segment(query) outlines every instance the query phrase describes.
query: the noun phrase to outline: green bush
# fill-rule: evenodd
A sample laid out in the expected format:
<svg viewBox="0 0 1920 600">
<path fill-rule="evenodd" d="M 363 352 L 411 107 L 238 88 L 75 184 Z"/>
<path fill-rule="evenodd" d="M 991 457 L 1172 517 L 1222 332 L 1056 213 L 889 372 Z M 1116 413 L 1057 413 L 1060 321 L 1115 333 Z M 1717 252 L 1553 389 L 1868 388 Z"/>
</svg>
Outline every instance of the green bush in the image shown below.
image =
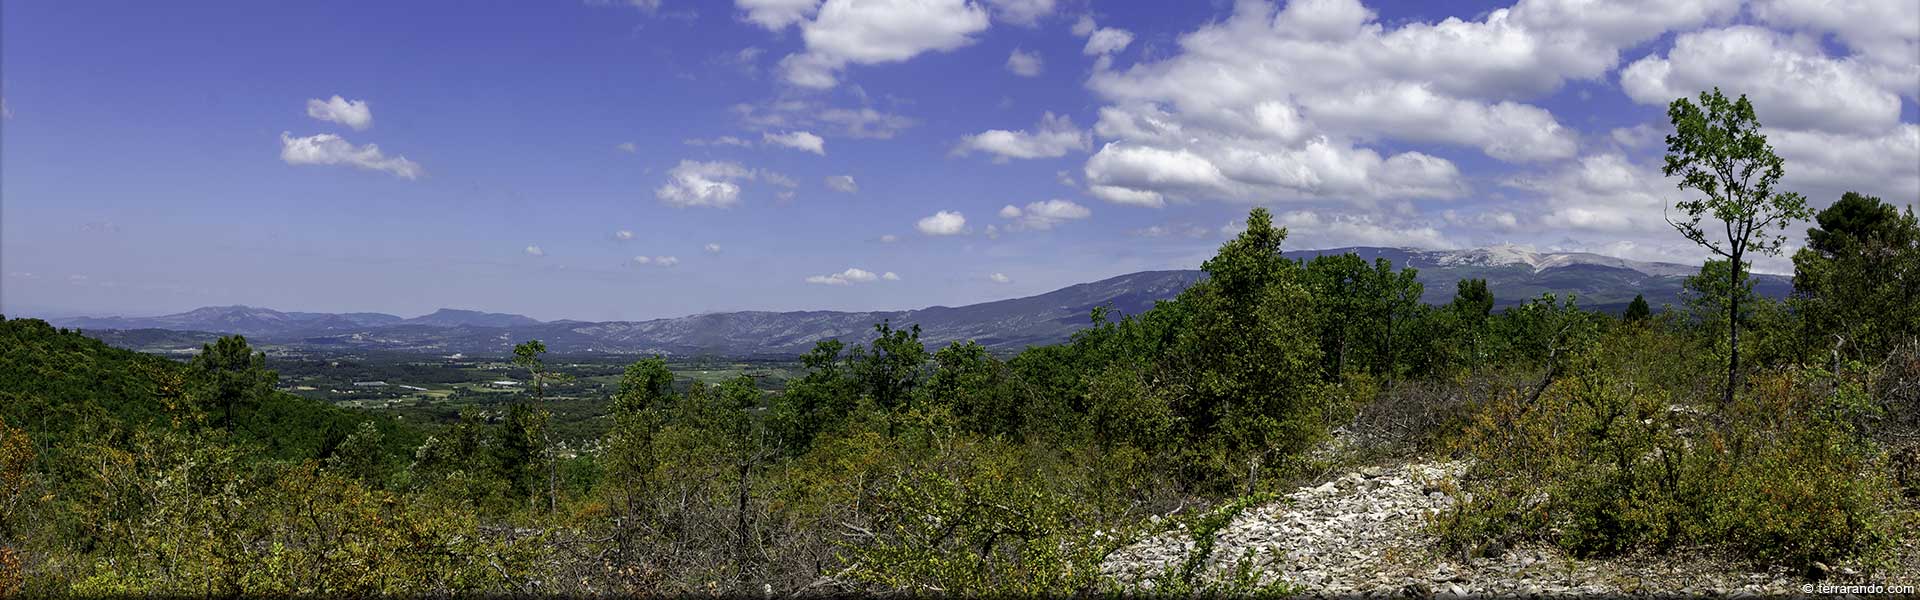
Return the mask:
<svg viewBox="0 0 1920 600">
<path fill-rule="evenodd" d="M 1468 550 L 1487 540 L 1546 539 L 1580 556 L 1599 556 L 1704 545 L 1724 548 L 1765 563 L 1792 566 L 1874 555 L 1882 546 L 1891 517 L 1885 512 L 1890 486 L 1877 449 L 1859 430 L 1872 406 L 1858 385 L 1834 382 L 1831 373 L 1801 372 L 1754 377 L 1734 405 L 1721 409 L 1694 405 L 1671 393 L 1685 361 L 1655 356 L 1672 342 L 1649 328 L 1627 328 L 1577 358 L 1567 374 L 1534 399 L 1516 390 L 1485 405 L 1459 446 L 1473 463 L 1463 481 L 1463 500 L 1434 520 L 1437 531 L 1455 550 Z"/>
</svg>

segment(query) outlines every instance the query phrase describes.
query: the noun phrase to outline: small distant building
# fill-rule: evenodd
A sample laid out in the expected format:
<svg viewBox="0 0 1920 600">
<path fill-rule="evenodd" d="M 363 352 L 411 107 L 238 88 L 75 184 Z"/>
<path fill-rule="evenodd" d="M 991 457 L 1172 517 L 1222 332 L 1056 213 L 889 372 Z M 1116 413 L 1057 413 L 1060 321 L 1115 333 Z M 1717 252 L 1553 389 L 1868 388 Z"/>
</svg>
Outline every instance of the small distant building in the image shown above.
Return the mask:
<svg viewBox="0 0 1920 600">
<path fill-rule="evenodd" d="M 515 387 L 521 385 L 520 382 L 512 380 L 499 380 L 488 383 L 490 387 L 500 388 Z"/>
<path fill-rule="evenodd" d="M 363 381 L 355 382 L 351 385 L 358 387 L 384 387 L 388 385 L 385 381 Z"/>
<path fill-rule="evenodd" d="M 415 386 L 407 385 L 400 385 L 399 387 L 410 390 L 419 391 L 429 391 L 427 388 Z"/>
</svg>

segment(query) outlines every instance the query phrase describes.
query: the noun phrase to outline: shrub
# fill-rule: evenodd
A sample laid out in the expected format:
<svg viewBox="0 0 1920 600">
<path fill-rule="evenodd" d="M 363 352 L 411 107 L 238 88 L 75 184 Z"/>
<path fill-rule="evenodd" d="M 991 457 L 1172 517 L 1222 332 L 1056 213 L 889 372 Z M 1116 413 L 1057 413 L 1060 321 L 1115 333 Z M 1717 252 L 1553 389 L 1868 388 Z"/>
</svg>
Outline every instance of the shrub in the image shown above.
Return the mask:
<svg viewBox="0 0 1920 600">
<path fill-rule="evenodd" d="M 1664 344 L 1651 329 L 1629 328 L 1575 360 L 1568 374 L 1533 400 L 1516 390 L 1483 406 L 1459 446 L 1473 462 L 1465 478 L 1463 500 L 1435 519 L 1435 528 L 1454 549 L 1467 550 L 1487 539 L 1541 538 L 1582 556 L 1668 550 L 1679 546 L 1708 545 L 1732 550 L 1765 563 L 1795 566 L 1874 554 L 1885 540 L 1887 479 L 1879 453 L 1860 428 L 1873 408 L 1861 387 L 1820 372 L 1795 372 L 1755 377 L 1734 404 L 1722 409 L 1700 408 L 1670 394 L 1675 362 L 1653 358 Z"/>
</svg>

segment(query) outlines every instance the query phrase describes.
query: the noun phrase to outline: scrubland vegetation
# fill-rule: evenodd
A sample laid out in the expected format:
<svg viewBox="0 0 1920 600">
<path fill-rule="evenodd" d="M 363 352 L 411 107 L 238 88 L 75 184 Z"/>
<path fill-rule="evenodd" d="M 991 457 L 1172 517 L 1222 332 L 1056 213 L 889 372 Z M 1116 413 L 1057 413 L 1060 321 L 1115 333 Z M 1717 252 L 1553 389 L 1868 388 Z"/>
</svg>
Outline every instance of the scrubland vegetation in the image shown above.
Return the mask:
<svg viewBox="0 0 1920 600">
<path fill-rule="evenodd" d="M 1745 105 L 1714 95 L 1676 102 L 1669 168 L 1709 200 L 1687 209 L 1744 231 L 1690 283 L 1686 307 L 1633 306 L 1622 316 L 1581 310 L 1577 298 L 1546 295 L 1497 314 L 1484 282 L 1461 281 L 1450 305 L 1425 305 L 1412 272 L 1346 255 L 1295 263 L 1278 254 L 1287 235 L 1262 208 L 1203 266 L 1207 279 L 1143 315 L 1095 313 L 1072 342 L 999 357 L 970 342 L 926 349 L 912 324 L 879 323 L 872 344 L 819 343 L 777 395 L 742 377 L 717 385 L 676 380 L 659 357 L 632 363 L 605 407 L 611 432 L 565 453 L 536 397 L 490 418 L 471 411 L 450 427 L 425 427 L 324 406 L 275 391 L 272 368 L 240 338 L 221 339 L 186 364 L 115 349 L 35 320 L 6 320 L 0 336 L 0 591 L 29 593 L 616 592 L 1070 594 L 1118 591 L 1097 566 L 1112 550 L 1178 522 L 1197 532 L 1220 527 L 1234 511 L 1324 474 L 1328 459 L 1311 451 L 1337 429 L 1379 440 L 1375 451 L 1465 459 L 1457 504 L 1429 521 L 1444 553 L 1524 540 L 1551 543 L 1581 557 L 1703 548 L 1820 576 L 1819 565 L 1891 561 L 1892 540 L 1913 528 L 1909 494 L 1920 489 L 1911 442 L 1920 414 L 1920 234 L 1913 212 L 1851 193 L 1804 223 L 1805 204 L 1770 190 L 1779 168 Z M 1794 260 L 1796 295 L 1782 303 L 1754 296 L 1743 283 L 1751 254 L 1785 247 L 1768 234 L 1811 224 Z M 538 342 L 525 343 L 515 361 L 536 389 L 555 380 Z M 1715 183 L 1713 171 L 1754 161 L 1758 179 Z M 1188 572 L 1179 591 L 1288 592 L 1287 588 L 1206 588 Z M 1688 237 L 1714 244 L 1695 219 Z"/>
</svg>

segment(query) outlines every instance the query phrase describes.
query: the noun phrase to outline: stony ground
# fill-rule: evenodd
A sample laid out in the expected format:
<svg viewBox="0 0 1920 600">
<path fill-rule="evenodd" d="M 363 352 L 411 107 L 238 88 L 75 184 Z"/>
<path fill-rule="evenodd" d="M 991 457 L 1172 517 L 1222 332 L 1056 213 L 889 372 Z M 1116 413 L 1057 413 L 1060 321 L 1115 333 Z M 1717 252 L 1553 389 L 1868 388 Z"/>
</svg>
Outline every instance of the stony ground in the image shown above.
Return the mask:
<svg viewBox="0 0 1920 600">
<path fill-rule="evenodd" d="M 1458 464 L 1413 462 L 1384 467 L 1365 467 L 1313 487 L 1302 487 L 1279 502 L 1246 509 L 1218 533 L 1205 578 L 1218 582 L 1230 577 L 1236 561 L 1248 560 L 1263 584 L 1281 580 L 1316 596 L 1401 596 L 1424 597 L 1570 595 L 1645 595 L 1722 596 L 1787 595 L 1800 593 L 1805 579 L 1785 572 L 1758 572 L 1708 556 L 1676 555 L 1581 561 L 1550 546 L 1503 547 L 1496 544 L 1466 555 L 1440 556 L 1425 528 L 1427 516 L 1452 505 L 1448 482 L 1460 472 Z M 1183 565 L 1195 545 L 1188 531 L 1174 530 L 1144 540 L 1110 555 L 1102 570 L 1123 582 L 1151 590 L 1159 576 Z M 1853 570 L 1836 568 L 1835 579 L 1859 578 Z M 1881 580 L 1869 583 L 1912 584 L 1920 581 Z"/>
</svg>

